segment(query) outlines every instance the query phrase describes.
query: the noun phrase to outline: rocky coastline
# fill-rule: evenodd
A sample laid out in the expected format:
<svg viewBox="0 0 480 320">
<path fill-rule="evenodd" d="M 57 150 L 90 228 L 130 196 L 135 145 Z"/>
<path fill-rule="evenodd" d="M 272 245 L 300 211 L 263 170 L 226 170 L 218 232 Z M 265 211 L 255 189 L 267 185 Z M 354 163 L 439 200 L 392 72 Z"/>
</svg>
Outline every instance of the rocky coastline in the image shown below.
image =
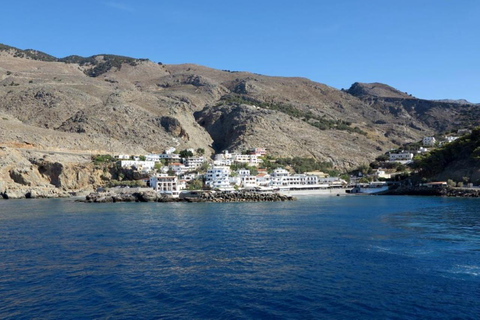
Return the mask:
<svg viewBox="0 0 480 320">
<path fill-rule="evenodd" d="M 187 194 L 177 198 L 166 195 L 162 195 L 152 190 L 146 191 L 132 191 L 117 192 L 107 191 L 90 193 L 85 199 L 79 201 L 90 203 L 106 203 L 129 202 L 267 202 L 290 201 L 296 201 L 295 197 L 285 195 L 277 193 L 261 193 L 240 191 L 232 192 L 212 192 L 208 191 L 202 192 L 198 192 L 194 194 Z"/>
<path fill-rule="evenodd" d="M 401 186 L 395 189 L 391 189 L 381 194 L 384 195 L 400 195 L 423 196 L 434 196 L 453 197 L 480 198 L 480 189 L 468 188 L 453 188 L 451 187 L 435 188 L 420 186 Z"/>
</svg>

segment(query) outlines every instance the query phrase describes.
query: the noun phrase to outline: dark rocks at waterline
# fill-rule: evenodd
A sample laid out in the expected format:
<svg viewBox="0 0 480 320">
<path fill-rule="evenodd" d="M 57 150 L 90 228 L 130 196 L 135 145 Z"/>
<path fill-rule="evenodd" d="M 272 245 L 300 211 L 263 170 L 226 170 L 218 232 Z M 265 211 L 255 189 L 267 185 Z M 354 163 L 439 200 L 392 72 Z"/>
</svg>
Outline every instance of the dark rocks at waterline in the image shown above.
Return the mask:
<svg viewBox="0 0 480 320">
<path fill-rule="evenodd" d="M 161 195 L 156 192 L 152 190 L 153 191 L 129 192 L 94 192 L 87 195 L 84 202 L 93 203 L 105 203 L 128 202 L 173 202 L 179 200 L 165 195 Z"/>
<path fill-rule="evenodd" d="M 459 188 L 443 187 L 438 187 L 412 186 L 401 186 L 395 189 L 391 189 L 383 193 L 383 195 L 407 195 L 430 196 L 434 196 L 457 197 L 463 197 L 476 198 L 480 197 L 480 189 Z"/>
<path fill-rule="evenodd" d="M 246 192 L 240 191 L 238 192 L 226 192 L 206 193 L 202 194 L 202 199 L 208 202 L 266 202 L 289 201 L 293 201 L 297 198 L 290 196 L 284 195 L 280 193 L 266 193 Z"/>
<path fill-rule="evenodd" d="M 266 202 L 289 201 L 297 200 L 295 199 L 297 198 L 277 193 L 266 194 L 251 192 L 201 192 L 194 195 L 188 195 L 178 198 L 174 198 L 170 196 L 159 194 L 152 190 L 153 191 L 130 192 L 112 192 L 108 191 L 104 192 L 95 192 L 87 195 L 84 202 L 93 203 L 105 203 L 128 202 Z"/>
</svg>

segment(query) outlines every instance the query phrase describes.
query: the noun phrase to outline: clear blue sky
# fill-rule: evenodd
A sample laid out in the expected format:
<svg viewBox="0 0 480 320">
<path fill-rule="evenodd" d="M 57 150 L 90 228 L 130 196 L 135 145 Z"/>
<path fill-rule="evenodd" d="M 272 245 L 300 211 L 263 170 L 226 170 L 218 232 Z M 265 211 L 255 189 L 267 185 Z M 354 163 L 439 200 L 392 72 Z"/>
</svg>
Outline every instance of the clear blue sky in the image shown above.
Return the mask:
<svg viewBox="0 0 480 320">
<path fill-rule="evenodd" d="M 34 0 L 2 1 L 0 25 L 0 43 L 22 48 L 34 48 L 59 57 L 75 54 L 86 56 L 102 53 L 109 53 L 149 59 L 169 64 L 194 63 L 220 69 L 249 71 L 268 75 L 301 76 L 339 88 L 347 88 L 354 82 L 383 82 L 421 98 L 431 99 L 450 98 L 455 99 L 464 98 L 480 104 L 480 0 L 298 0 L 294 1 L 274 0 L 245 0 L 239 1 L 217 0 L 86 0 L 79 1 Z"/>
</svg>

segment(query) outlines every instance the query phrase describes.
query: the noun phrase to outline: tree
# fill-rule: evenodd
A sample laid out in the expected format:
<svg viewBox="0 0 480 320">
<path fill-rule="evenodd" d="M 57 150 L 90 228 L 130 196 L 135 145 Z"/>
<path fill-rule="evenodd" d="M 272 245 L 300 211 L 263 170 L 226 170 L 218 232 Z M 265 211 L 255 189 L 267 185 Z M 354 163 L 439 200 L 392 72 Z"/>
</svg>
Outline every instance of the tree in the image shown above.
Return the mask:
<svg viewBox="0 0 480 320">
<path fill-rule="evenodd" d="M 193 156 L 193 152 L 189 150 L 181 150 L 179 154 L 181 158 L 186 158 L 191 157 Z"/>
<path fill-rule="evenodd" d="M 191 181 L 190 182 L 187 188 L 189 190 L 199 190 L 203 188 L 203 183 L 201 179 L 195 179 Z"/>
<path fill-rule="evenodd" d="M 201 156 L 205 154 L 205 150 L 203 148 L 199 148 L 196 150 L 197 154 Z"/>
<path fill-rule="evenodd" d="M 146 161 L 146 157 L 142 155 L 140 157 L 139 155 L 139 160 L 142 161 Z"/>
</svg>

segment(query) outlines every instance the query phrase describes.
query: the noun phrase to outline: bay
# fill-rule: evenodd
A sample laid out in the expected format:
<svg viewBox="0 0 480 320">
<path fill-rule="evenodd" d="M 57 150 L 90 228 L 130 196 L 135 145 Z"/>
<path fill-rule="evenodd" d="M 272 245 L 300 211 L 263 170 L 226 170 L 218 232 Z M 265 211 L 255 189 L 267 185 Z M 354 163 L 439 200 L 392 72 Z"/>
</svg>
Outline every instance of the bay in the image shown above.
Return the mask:
<svg viewBox="0 0 480 320">
<path fill-rule="evenodd" d="M 304 197 L 295 202 L 269 203 L 140 203 L 98 204 L 77 203 L 70 200 L 36 200 L 0 201 L 0 319 L 102 319 L 106 318 L 159 319 L 323 319 L 452 319 L 477 319 L 480 314 L 480 205 L 479 199 L 457 199 L 418 197 L 347 196 L 343 197 Z"/>
</svg>

